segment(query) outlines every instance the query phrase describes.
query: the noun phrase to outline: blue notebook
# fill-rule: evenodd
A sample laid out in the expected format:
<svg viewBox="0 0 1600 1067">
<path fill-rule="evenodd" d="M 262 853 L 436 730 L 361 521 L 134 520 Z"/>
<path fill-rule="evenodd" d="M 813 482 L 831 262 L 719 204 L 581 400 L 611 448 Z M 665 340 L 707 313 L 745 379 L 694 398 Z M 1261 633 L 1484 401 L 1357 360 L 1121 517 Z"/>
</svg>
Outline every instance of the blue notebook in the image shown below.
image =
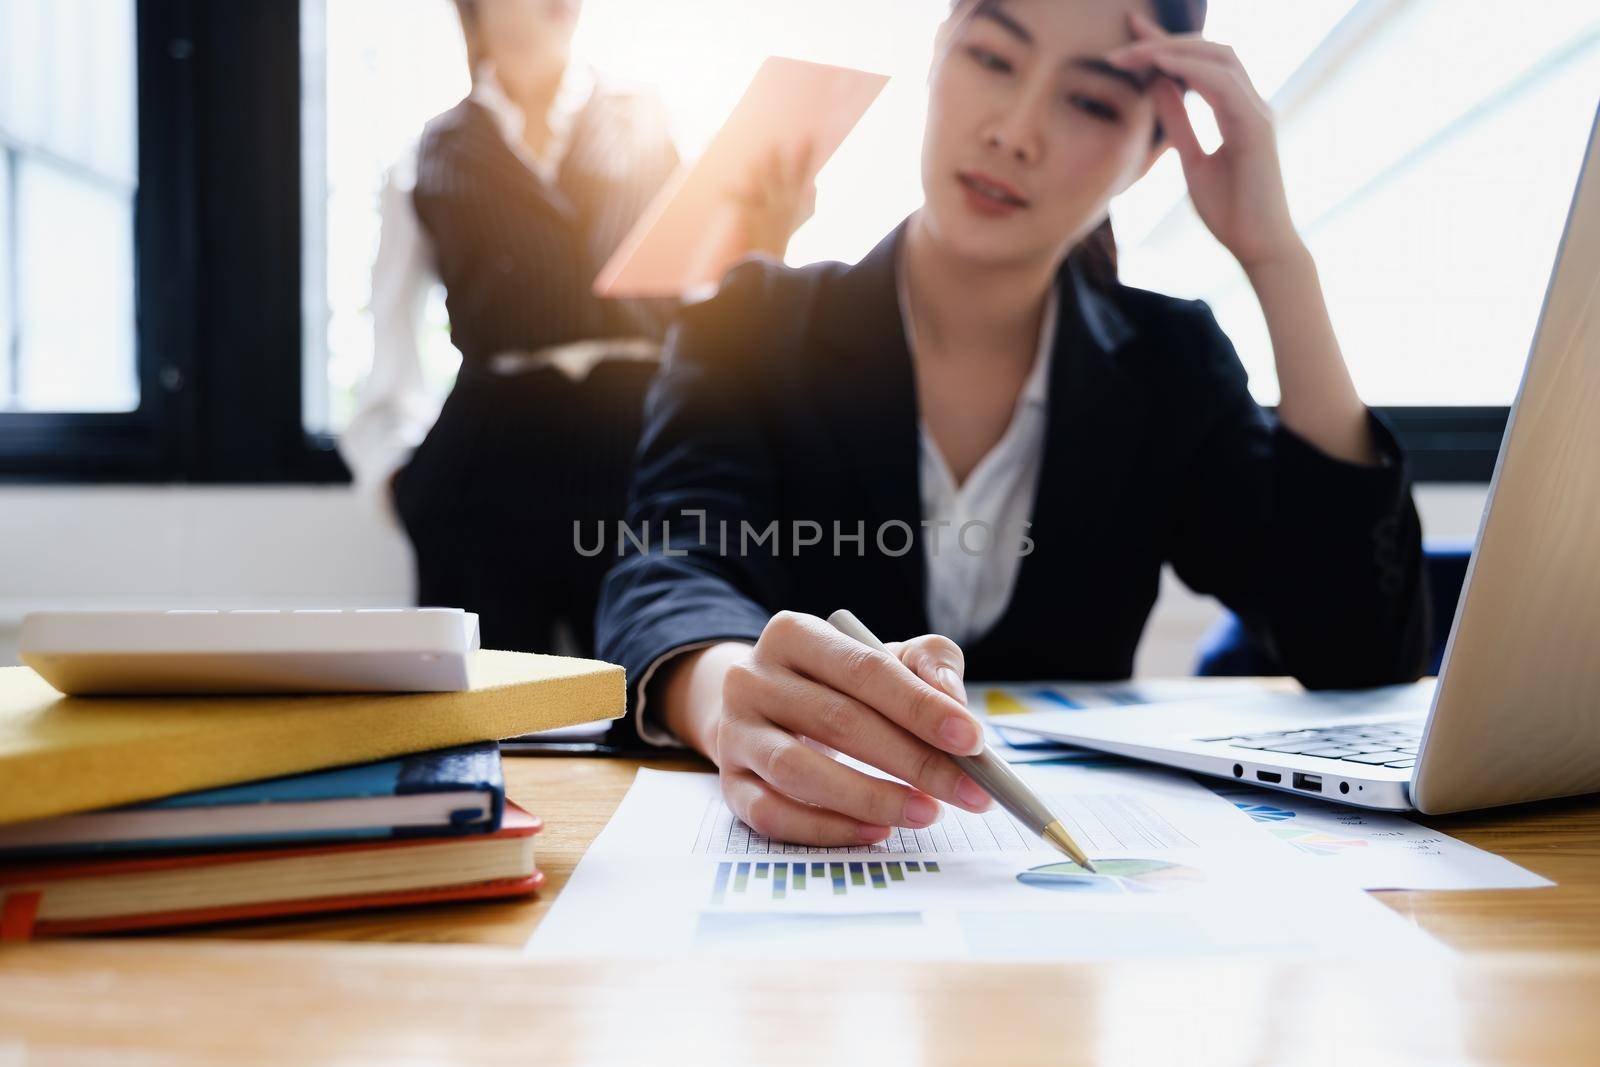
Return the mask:
<svg viewBox="0 0 1600 1067">
<path fill-rule="evenodd" d="M 49 853 L 234 847 L 254 845 L 491 833 L 500 827 L 505 800 L 500 753 L 496 743 L 484 742 L 378 762 L 179 795 L 152 802 L 0 826 L 0 857 Z"/>
</svg>

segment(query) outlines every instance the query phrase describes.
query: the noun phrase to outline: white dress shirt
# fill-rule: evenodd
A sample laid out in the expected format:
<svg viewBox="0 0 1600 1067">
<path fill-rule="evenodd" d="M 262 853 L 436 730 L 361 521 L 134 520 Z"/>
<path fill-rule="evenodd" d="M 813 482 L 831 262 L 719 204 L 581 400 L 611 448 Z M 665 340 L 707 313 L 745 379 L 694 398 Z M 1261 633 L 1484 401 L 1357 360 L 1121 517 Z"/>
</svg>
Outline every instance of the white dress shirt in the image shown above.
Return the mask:
<svg viewBox="0 0 1600 1067">
<path fill-rule="evenodd" d="M 983 637 L 1005 612 L 1016 583 L 1039 480 L 1047 428 L 1049 375 L 1058 309 L 1057 291 L 1052 287 L 1044 310 L 1033 364 L 1016 401 L 1012 417 L 1004 433 L 959 486 L 925 422 L 920 427 L 920 478 L 926 569 L 926 613 L 931 630 L 964 645 Z M 908 347 L 916 350 L 908 299 L 903 279 L 899 294 Z"/>
<path fill-rule="evenodd" d="M 389 480 L 406 462 L 436 421 L 443 398 L 429 389 L 423 375 L 418 341 L 428 294 L 437 280 L 431 244 L 417 217 L 412 198 L 415 182 L 416 144 L 387 171 L 380 197 L 380 240 L 372 270 L 371 299 L 374 335 L 373 364 L 350 423 L 339 440 L 339 450 L 353 474 L 357 489 L 377 498 L 387 510 Z M 541 181 L 552 185 L 569 148 L 577 118 L 593 94 L 597 82 L 591 68 L 577 62 L 569 63 L 546 120 L 551 136 L 537 155 L 522 141 L 527 119 L 501 87 L 490 64 L 479 67 L 470 98 L 488 111 L 511 150 Z"/>
</svg>

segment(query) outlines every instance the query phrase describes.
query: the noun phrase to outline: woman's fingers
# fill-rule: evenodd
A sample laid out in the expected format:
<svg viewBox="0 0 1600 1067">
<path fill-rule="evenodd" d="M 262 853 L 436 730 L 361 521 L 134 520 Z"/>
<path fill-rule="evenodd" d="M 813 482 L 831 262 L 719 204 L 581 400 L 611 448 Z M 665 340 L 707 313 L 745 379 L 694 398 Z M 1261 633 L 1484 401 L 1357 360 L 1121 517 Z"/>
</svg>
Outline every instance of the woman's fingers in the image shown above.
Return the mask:
<svg viewBox="0 0 1600 1067">
<path fill-rule="evenodd" d="M 1183 92 L 1171 80 L 1160 80 L 1152 87 L 1153 99 L 1162 127 L 1186 168 L 1202 161 L 1207 155 L 1194 129 L 1183 100 Z"/>
<path fill-rule="evenodd" d="M 1143 54 L 1129 53 L 1106 61 L 1123 69 L 1150 66 L 1171 78 L 1179 79 L 1199 94 L 1216 114 L 1219 128 L 1225 139 L 1252 127 L 1270 125 L 1271 111 L 1250 85 L 1239 68 L 1176 52 L 1157 48 Z"/>
<path fill-rule="evenodd" d="M 837 812 L 868 826 L 902 826 L 920 830 L 936 822 L 942 813 L 936 800 L 901 783 L 871 776 L 820 754 L 790 732 L 758 716 L 734 718 L 719 734 L 719 750 L 729 754 L 732 762 L 752 770 L 782 795 Z"/>
<path fill-rule="evenodd" d="M 1165 64 L 1201 64 L 1213 71 L 1213 77 L 1207 80 L 1216 83 L 1224 74 L 1226 83 L 1236 84 L 1252 96 L 1259 97 L 1242 66 L 1229 48 L 1208 42 L 1188 43 L 1170 38 L 1160 41 L 1138 42 L 1115 50 L 1104 57 L 1109 64 L 1125 69 L 1150 66 L 1170 74 Z M 1190 65 L 1189 69 L 1201 69 Z"/>
<path fill-rule="evenodd" d="M 959 648 L 943 637 L 927 636 L 897 647 L 915 669 L 895 656 L 860 644 L 814 616 L 785 612 L 771 619 L 749 659 L 730 665 L 723 682 L 724 709 L 715 744 L 728 803 L 748 824 L 773 837 L 813 844 L 859 844 L 883 839 L 892 825 L 922 829 L 939 819 L 938 797 L 977 813 L 989 809 L 992 799 L 925 735 L 949 739 L 951 719 L 972 735 L 957 739 L 971 751 L 981 749 L 981 729 L 963 705 L 940 687 L 957 687 L 964 662 Z M 900 781 L 884 780 L 818 753 L 815 744 L 827 745 L 891 774 Z"/>
<path fill-rule="evenodd" d="M 872 844 L 884 840 L 892 831 L 890 826 L 865 824 L 839 813 L 785 796 L 750 771 L 724 769 L 721 779 L 724 798 L 732 812 L 757 832 L 774 839 L 806 845 L 829 846 Z"/>
<path fill-rule="evenodd" d="M 780 205 L 788 203 L 802 204 L 807 196 L 807 180 L 812 149 L 808 142 L 795 152 L 787 153 L 774 147 L 756 167 L 752 178 L 749 199 L 765 206 Z"/>
<path fill-rule="evenodd" d="M 809 180 L 811 147 L 805 144 L 798 152 L 788 153 L 775 148 L 756 161 L 740 186 L 735 187 L 729 194 L 741 211 L 746 251 L 766 253 L 781 259 L 794 232 L 814 213 L 816 192 L 814 183 Z"/>
<path fill-rule="evenodd" d="M 1140 12 L 1130 12 L 1128 21 L 1136 40 L 1112 50 L 1106 57 L 1115 64 L 1120 57 L 1146 55 L 1155 50 L 1186 55 L 1215 62 L 1221 65 L 1236 68 L 1248 84 L 1249 79 L 1235 51 L 1231 46 L 1205 38 L 1202 34 L 1195 32 L 1176 34 L 1169 33 L 1152 19 Z"/>
<path fill-rule="evenodd" d="M 1209 39 L 1197 32 L 1170 33 L 1143 12 L 1133 11 L 1129 13 L 1129 25 L 1136 40 L 1113 51 L 1118 52 L 1136 48 L 1140 46 L 1157 44 L 1179 50 L 1189 51 L 1197 55 L 1210 56 L 1242 67 L 1233 48 L 1226 44 Z"/>
<path fill-rule="evenodd" d="M 765 210 L 781 200 L 788 182 L 788 166 L 781 151 L 774 148 L 754 163 L 745 181 L 743 191 L 737 198 L 753 208 Z"/>
<path fill-rule="evenodd" d="M 988 809 L 992 801 L 945 753 L 917 739 L 867 705 L 801 675 L 734 668 L 725 683 L 726 705 L 741 714 L 759 717 L 881 769 L 926 794 L 977 813 Z"/>
<path fill-rule="evenodd" d="M 779 149 L 775 147 L 768 154 L 761 181 L 763 198 L 767 200 L 775 200 L 783 186 L 785 178 L 785 163 Z"/>
<path fill-rule="evenodd" d="M 782 176 L 782 200 L 791 209 L 793 228 L 797 229 L 815 213 L 816 185 L 809 177 L 813 148 L 810 142 L 805 142 L 784 165 Z"/>
<path fill-rule="evenodd" d="M 892 653 L 921 678 L 955 698 L 964 705 L 969 704 L 964 684 L 964 653 L 955 642 L 941 635 L 925 635 L 903 643 L 889 646 Z"/>
<path fill-rule="evenodd" d="M 978 723 L 958 700 L 918 677 L 894 656 L 865 646 L 814 617 L 786 611 L 772 618 L 756 646 L 755 657 L 773 656 L 798 673 L 874 709 L 915 736 L 944 751 L 961 755 L 974 755 L 982 748 L 982 734 Z"/>
<path fill-rule="evenodd" d="M 793 155 L 791 164 L 786 174 L 787 183 L 791 188 L 800 189 L 806 182 L 813 153 L 813 145 L 808 141 L 801 145 Z"/>
<path fill-rule="evenodd" d="M 1113 65 L 1120 67 L 1152 66 L 1163 73 L 1190 83 L 1217 112 L 1220 125 L 1228 115 L 1240 119 L 1264 115 L 1270 119 L 1270 109 L 1255 88 L 1237 54 L 1230 46 L 1206 39 L 1198 34 L 1169 34 L 1153 20 L 1140 12 L 1131 12 L 1128 22 L 1137 40 L 1113 50 L 1104 58 Z"/>
</svg>

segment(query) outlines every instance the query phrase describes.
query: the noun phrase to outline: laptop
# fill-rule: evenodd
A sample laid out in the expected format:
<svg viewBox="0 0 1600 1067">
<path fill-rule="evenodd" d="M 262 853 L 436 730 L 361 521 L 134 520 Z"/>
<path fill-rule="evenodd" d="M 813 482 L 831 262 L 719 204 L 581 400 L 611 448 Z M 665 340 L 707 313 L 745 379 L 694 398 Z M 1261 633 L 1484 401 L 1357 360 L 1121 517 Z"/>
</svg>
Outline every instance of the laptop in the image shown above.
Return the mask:
<svg viewBox="0 0 1600 1067">
<path fill-rule="evenodd" d="M 1362 807 L 1438 814 L 1600 791 L 1600 119 L 1598 115 L 1539 324 L 1498 458 L 1486 509 L 1437 682 L 1361 692 L 1261 694 L 1103 710 L 1047 711 L 1006 717 L 1004 727 L 1075 745 Z"/>
</svg>

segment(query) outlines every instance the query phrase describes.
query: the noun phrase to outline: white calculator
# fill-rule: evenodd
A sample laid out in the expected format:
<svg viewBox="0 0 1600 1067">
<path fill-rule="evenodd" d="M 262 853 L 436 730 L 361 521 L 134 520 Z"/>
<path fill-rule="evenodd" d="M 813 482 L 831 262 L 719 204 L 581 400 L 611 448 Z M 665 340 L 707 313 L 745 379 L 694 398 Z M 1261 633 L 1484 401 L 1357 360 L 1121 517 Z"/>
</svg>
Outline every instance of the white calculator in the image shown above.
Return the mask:
<svg viewBox="0 0 1600 1067">
<path fill-rule="evenodd" d="M 58 690 L 71 695 L 340 693 L 345 692 L 442 692 L 466 690 L 468 655 L 479 647 L 478 616 L 453 608 L 376 609 L 104 611 L 35 612 L 24 616 L 20 637 L 20 659 Z"/>
</svg>

